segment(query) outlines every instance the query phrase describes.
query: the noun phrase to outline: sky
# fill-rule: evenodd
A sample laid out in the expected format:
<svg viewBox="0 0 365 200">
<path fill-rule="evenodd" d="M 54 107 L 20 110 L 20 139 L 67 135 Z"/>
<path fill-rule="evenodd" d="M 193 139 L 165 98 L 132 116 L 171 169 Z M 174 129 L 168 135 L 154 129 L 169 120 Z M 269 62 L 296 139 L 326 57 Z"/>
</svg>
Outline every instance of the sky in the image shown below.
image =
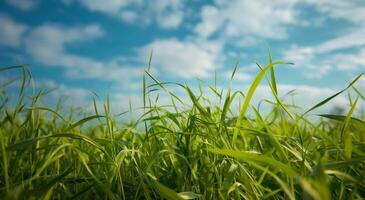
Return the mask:
<svg viewBox="0 0 365 200">
<path fill-rule="evenodd" d="M 233 87 L 245 92 L 259 71 L 256 62 L 265 65 L 268 61 L 268 48 L 275 60 L 292 62 L 296 65 L 278 66 L 276 70 L 279 94 L 283 96 L 286 92 L 296 89 L 298 102 L 304 105 L 311 105 L 343 88 L 357 75 L 365 70 L 365 0 L 359 0 L 196 0 L 47 0 L 0 0 L 0 66 L 4 67 L 19 64 L 28 64 L 36 83 L 51 88 L 55 88 L 54 97 L 66 95 L 72 104 L 81 105 L 89 103 L 93 91 L 101 96 L 109 95 L 112 103 L 120 110 L 127 109 L 130 100 L 136 107 L 141 104 L 142 75 L 148 64 L 149 58 L 152 52 L 151 72 L 158 80 L 185 83 L 196 89 L 202 81 L 205 88 L 214 82 L 214 75 L 217 74 L 219 87 L 226 88 L 235 63 L 239 60 L 239 66 L 235 76 Z M 256 98 L 270 97 L 268 84 L 264 82 L 257 91 Z M 0 77 L 4 81 L 20 72 L 4 73 Z M 347 103 L 344 96 L 336 100 L 339 105 Z M 360 79 L 359 86 L 365 85 L 365 79 Z"/>
</svg>

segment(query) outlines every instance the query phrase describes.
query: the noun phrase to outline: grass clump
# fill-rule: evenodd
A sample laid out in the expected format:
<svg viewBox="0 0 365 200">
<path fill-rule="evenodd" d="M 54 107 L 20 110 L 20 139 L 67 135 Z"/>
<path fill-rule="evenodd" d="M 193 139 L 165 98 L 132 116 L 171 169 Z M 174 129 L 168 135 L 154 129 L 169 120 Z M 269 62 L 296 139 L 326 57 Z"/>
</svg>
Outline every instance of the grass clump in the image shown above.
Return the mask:
<svg viewBox="0 0 365 200">
<path fill-rule="evenodd" d="M 261 70 L 247 92 L 233 91 L 229 86 L 226 91 L 219 91 L 215 86 L 209 87 L 220 101 L 216 104 L 210 103 L 208 98 L 204 97 L 202 91 L 198 95 L 186 85 L 172 83 L 184 90 L 191 103 L 187 103 L 167 88 L 170 83 L 161 82 L 152 76 L 147 69 L 143 77 L 143 113 L 141 117 L 129 123 L 122 122 L 112 115 L 109 104 L 104 104 L 103 110 L 99 109 L 94 99 L 94 112 L 86 116 L 62 110 L 60 104 L 53 108 L 44 106 L 41 101 L 47 98 L 47 91 L 40 90 L 29 95 L 26 91 L 31 82 L 31 77 L 24 66 L 17 66 L 3 69 L 21 68 L 22 74 L 19 94 L 16 102 L 8 100 L 5 90 L 6 82 L 1 87 L 0 130 L 0 196 L 5 199 L 216 199 L 362 199 L 365 195 L 365 125 L 364 116 L 355 116 L 355 110 L 359 101 L 363 101 L 364 95 L 353 85 L 361 76 L 356 77 L 343 91 L 326 98 L 303 113 L 297 113 L 279 97 L 275 79 L 274 66 L 289 64 L 282 62 L 273 62 L 270 55 L 270 63 L 265 66 L 259 66 Z M 321 114 L 315 121 L 307 119 L 308 113 L 324 105 L 346 90 L 353 90 L 356 95 L 355 101 L 351 98 L 347 115 Z M 275 101 L 270 101 L 274 108 L 266 115 L 260 113 L 259 108 L 250 104 L 251 99 L 263 78 L 268 80 Z M 157 105 L 156 90 L 163 90 L 171 99 L 171 105 Z M 243 101 L 237 114 L 232 103 L 239 99 Z M 230 79 L 233 79 L 237 64 Z M 252 111 L 250 116 L 248 110 Z"/>
</svg>

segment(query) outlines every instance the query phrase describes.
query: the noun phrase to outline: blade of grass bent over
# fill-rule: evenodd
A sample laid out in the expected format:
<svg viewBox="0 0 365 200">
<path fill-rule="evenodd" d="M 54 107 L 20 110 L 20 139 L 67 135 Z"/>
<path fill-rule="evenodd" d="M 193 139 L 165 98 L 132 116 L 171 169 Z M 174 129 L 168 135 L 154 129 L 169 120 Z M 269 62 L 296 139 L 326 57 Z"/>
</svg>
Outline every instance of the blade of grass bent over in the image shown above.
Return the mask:
<svg viewBox="0 0 365 200">
<path fill-rule="evenodd" d="M 363 74 L 364 76 L 364 72 L 362 73 L 355 78 L 347 87 L 333 95 L 318 103 L 314 106 L 309 109 L 304 113 L 303 113 L 301 118 L 311 111 L 318 108 L 322 106 L 331 100 L 345 91 L 358 81 L 361 77 Z"/>
<path fill-rule="evenodd" d="M 288 175 L 294 177 L 296 177 L 298 174 L 293 168 L 288 165 L 281 162 L 265 155 L 256 153 L 249 152 L 245 152 L 227 149 L 208 149 L 206 150 L 212 153 L 229 156 L 236 158 L 249 163 L 253 162 L 254 163 L 258 162 L 261 163 L 272 166 L 273 167 L 281 170 L 287 174 Z"/>
<path fill-rule="evenodd" d="M 347 116 L 341 115 L 324 114 L 319 114 L 321 115 L 317 115 L 319 116 L 334 120 L 339 121 L 343 121 L 345 120 Z M 357 118 L 353 117 L 351 117 L 350 120 L 351 123 L 356 124 L 360 126 L 361 126 L 365 127 L 365 121 L 363 121 Z"/>
</svg>

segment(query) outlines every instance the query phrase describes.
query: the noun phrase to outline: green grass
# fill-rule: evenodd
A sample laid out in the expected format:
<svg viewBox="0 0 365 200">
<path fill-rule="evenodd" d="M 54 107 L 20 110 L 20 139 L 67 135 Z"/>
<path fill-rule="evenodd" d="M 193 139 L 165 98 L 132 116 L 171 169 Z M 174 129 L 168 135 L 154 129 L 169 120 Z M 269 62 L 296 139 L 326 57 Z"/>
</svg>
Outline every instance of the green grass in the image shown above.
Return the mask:
<svg viewBox="0 0 365 200">
<path fill-rule="evenodd" d="M 93 112 L 88 114 L 78 114 L 67 108 L 62 108 L 62 101 L 56 107 L 47 107 L 42 102 L 47 100 L 48 91 L 44 90 L 35 90 L 30 75 L 25 66 L 17 66 L 0 69 L 0 74 L 6 70 L 21 70 L 21 78 L 15 82 L 19 84 L 19 93 L 15 101 L 10 101 L 6 92 L 11 80 L 0 87 L 0 199 L 202 199 L 361 199 L 365 197 L 365 125 L 364 116 L 358 116 L 355 111 L 360 101 L 364 101 L 364 94 L 354 86 L 362 74 L 357 77 L 343 90 L 329 97 L 300 113 L 293 109 L 296 105 L 288 105 L 280 97 L 275 77 L 274 66 L 291 64 L 283 62 L 273 62 L 270 55 L 270 63 L 265 66 L 259 66 L 261 70 L 247 91 L 232 91 L 232 85 L 220 92 L 215 85 L 209 87 L 220 103 L 211 103 L 200 88 L 198 93 L 183 84 L 161 82 L 150 74 L 150 65 L 143 76 L 143 99 L 142 116 L 132 121 L 120 120 L 119 115 L 113 115 L 108 100 L 100 110 L 95 99 Z M 349 106 L 347 115 L 337 115 L 323 112 L 314 119 L 308 119 L 308 114 L 325 105 L 344 92 L 349 92 Z M 264 115 L 257 106 L 252 105 L 251 100 L 257 88 L 264 79 L 268 80 L 274 99 L 271 111 Z M 184 90 L 190 102 L 185 101 L 168 88 L 171 84 Z M 159 105 L 157 92 L 164 93 L 172 100 L 170 105 Z M 238 64 L 237 63 L 230 78 L 232 83 Z M 234 104 L 237 100 L 243 102 L 238 109 Z M 26 91 L 33 89 L 31 93 Z"/>
</svg>

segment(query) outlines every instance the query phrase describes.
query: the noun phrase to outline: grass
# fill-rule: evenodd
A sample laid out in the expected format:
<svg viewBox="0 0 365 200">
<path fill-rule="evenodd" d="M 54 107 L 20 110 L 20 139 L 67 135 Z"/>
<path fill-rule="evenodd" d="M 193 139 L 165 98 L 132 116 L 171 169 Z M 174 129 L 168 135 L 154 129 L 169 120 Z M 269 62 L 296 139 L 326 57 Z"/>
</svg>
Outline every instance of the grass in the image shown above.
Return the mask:
<svg viewBox="0 0 365 200">
<path fill-rule="evenodd" d="M 20 90 L 16 101 L 9 101 L 6 94 L 6 86 L 15 81 L 13 79 L 1 86 L 0 123 L 0 197 L 6 199 L 218 199 L 361 199 L 365 197 L 365 125 L 364 116 L 356 116 L 355 110 L 359 102 L 364 100 L 364 95 L 355 87 L 355 83 L 362 75 L 357 76 L 346 88 L 316 104 L 302 113 L 298 113 L 282 100 L 279 95 L 273 66 L 291 64 L 283 62 L 273 62 L 271 57 L 267 66 L 260 66 L 261 70 L 247 92 L 233 91 L 230 85 L 225 91 L 218 91 L 216 85 L 209 87 L 219 100 L 219 103 L 210 103 L 208 98 L 203 96 L 202 89 L 196 94 L 187 85 L 161 82 L 151 75 L 148 68 L 143 76 L 143 115 L 136 120 L 127 123 L 120 120 L 111 111 L 110 104 L 106 102 L 101 110 L 94 99 L 94 113 L 81 115 L 62 108 L 61 103 L 54 107 L 45 107 L 41 100 L 47 100 L 47 90 L 33 90 L 32 94 L 26 93 L 27 89 L 32 88 L 32 77 L 25 66 L 17 66 L 0 69 L 0 71 L 21 69 L 22 75 L 18 81 Z M 339 115 L 324 113 L 312 120 L 307 119 L 309 113 L 327 104 L 340 94 L 350 90 L 356 95 L 355 99 L 349 95 L 349 106 L 347 115 Z M 269 84 L 275 101 L 270 101 L 273 109 L 267 114 L 263 115 L 257 106 L 253 106 L 250 102 L 257 88 L 265 77 Z M 168 88 L 172 84 L 184 90 L 191 103 L 187 103 Z M 171 98 L 171 105 L 157 105 L 158 91 L 165 93 Z M 238 113 L 233 103 L 238 99 L 243 101 Z M 237 63 L 230 78 L 232 83 L 238 64 Z"/>
</svg>

